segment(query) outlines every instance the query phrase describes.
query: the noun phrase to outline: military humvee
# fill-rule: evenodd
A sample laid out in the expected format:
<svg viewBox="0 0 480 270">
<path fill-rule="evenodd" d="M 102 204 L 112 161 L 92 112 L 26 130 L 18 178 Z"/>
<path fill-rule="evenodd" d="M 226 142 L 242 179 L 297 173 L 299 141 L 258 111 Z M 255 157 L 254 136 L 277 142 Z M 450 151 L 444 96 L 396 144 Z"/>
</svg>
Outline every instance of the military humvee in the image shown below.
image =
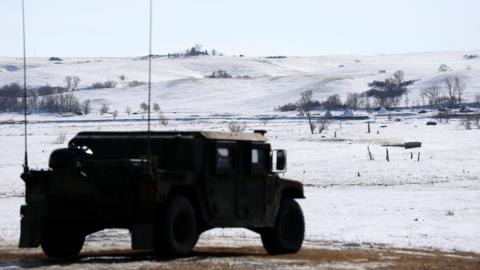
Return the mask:
<svg viewBox="0 0 480 270">
<path fill-rule="evenodd" d="M 244 227 L 260 234 L 264 246 L 269 254 L 294 253 L 300 249 L 304 236 L 304 218 L 301 208 L 294 199 L 304 198 L 303 187 L 299 182 L 280 178 L 278 173 L 285 170 L 286 160 L 285 150 L 272 150 L 265 138 L 263 130 L 250 133 L 197 132 L 143 132 L 80 132 L 70 141 L 67 148 L 52 151 L 49 161 L 49 170 L 28 170 L 21 175 L 26 185 L 25 194 L 26 204 L 21 207 L 21 248 L 41 247 L 46 255 L 53 258 L 78 256 L 87 235 L 108 228 L 130 229 L 133 249 L 150 249 L 160 256 L 184 256 L 191 252 L 202 232 L 217 227 Z"/>
</svg>

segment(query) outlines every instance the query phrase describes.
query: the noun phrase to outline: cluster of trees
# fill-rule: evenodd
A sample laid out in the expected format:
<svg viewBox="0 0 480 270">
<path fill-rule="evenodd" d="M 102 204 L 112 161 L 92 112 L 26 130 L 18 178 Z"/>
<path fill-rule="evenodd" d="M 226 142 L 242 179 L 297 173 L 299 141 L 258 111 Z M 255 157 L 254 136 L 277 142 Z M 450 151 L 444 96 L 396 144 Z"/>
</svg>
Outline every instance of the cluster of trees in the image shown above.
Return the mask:
<svg viewBox="0 0 480 270">
<path fill-rule="evenodd" d="M 400 104 L 402 96 L 408 93 L 408 87 L 416 82 L 415 80 L 405 80 L 405 75 L 403 71 L 399 70 L 394 73 L 393 76 L 382 81 L 373 81 L 367 85 L 372 88 L 363 93 L 364 96 L 373 98 L 375 101 L 377 106 L 382 106 L 386 108 L 391 108 L 398 107 Z"/>
<path fill-rule="evenodd" d="M 466 87 L 466 83 L 461 77 L 455 76 L 447 76 L 442 82 L 428 87 L 423 89 L 421 93 L 421 97 L 424 104 L 427 103 L 431 106 L 442 105 L 452 106 L 461 104 L 464 102 L 464 98 L 463 98 Z"/>
<path fill-rule="evenodd" d="M 373 81 L 367 85 L 372 88 L 362 93 L 348 93 L 344 103 L 338 94 L 330 95 L 323 101 L 311 100 L 309 105 L 313 108 L 318 107 L 322 107 L 329 110 L 336 109 L 351 109 L 356 110 L 363 107 L 368 110 L 372 108 L 371 100 L 372 98 L 376 107 L 384 106 L 386 108 L 393 108 L 399 106 L 403 96 L 408 93 L 408 87 L 416 82 L 415 80 L 406 80 L 403 71 L 396 71 L 393 76 L 381 81 Z M 279 111 L 288 111 L 301 110 L 301 102 L 294 103 L 290 103 L 274 108 Z"/>
<path fill-rule="evenodd" d="M 78 99 L 71 93 L 64 93 L 68 91 L 68 89 L 62 87 L 42 86 L 35 88 L 29 88 L 27 91 L 27 104 L 30 111 L 41 112 L 54 112 L 58 113 L 73 112 L 81 112 L 81 105 Z M 0 112 L 19 112 L 23 111 L 23 101 L 24 89 L 18 83 L 11 83 L 0 88 Z"/>
<path fill-rule="evenodd" d="M 341 98 L 338 94 L 331 95 L 327 97 L 324 101 L 320 101 L 312 99 L 309 99 L 308 106 L 312 108 L 317 108 L 321 107 L 329 110 L 336 109 L 351 109 L 356 110 L 364 104 L 365 97 L 358 93 L 348 93 L 344 103 Z M 281 106 L 275 108 L 275 110 L 282 111 L 291 111 L 302 110 L 302 104 L 301 100 L 294 103 L 288 103 Z"/>
<path fill-rule="evenodd" d="M 215 49 L 210 50 L 210 53 L 207 49 L 203 49 L 203 45 L 196 43 L 198 44 L 196 44 L 190 48 L 185 49 L 183 52 L 170 53 L 168 54 L 168 58 L 174 58 L 189 57 L 205 55 L 219 56 L 223 56 L 223 54 L 219 52 Z"/>
<path fill-rule="evenodd" d="M 96 82 L 91 85 L 90 89 L 98 89 L 111 88 L 115 88 L 117 85 L 116 81 L 108 80 L 104 82 Z"/>
</svg>

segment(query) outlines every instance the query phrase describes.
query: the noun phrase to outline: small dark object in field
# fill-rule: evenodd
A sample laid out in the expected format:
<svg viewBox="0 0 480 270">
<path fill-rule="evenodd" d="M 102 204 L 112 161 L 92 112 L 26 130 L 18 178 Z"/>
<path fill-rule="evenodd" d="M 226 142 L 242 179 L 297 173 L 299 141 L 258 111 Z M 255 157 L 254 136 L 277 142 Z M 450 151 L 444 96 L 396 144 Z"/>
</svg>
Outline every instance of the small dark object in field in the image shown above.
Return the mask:
<svg viewBox="0 0 480 270">
<path fill-rule="evenodd" d="M 47 60 L 52 61 L 63 61 L 63 59 L 59 57 L 51 57 Z"/>
<path fill-rule="evenodd" d="M 400 118 L 397 118 L 393 121 L 398 122 L 402 121 L 401 120 Z"/>
<path fill-rule="evenodd" d="M 348 247 L 360 247 L 361 245 L 360 243 L 348 242 L 350 243 L 346 243 L 341 246 Z"/>
<path fill-rule="evenodd" d="M 428 126 L 435 126 L 438 124 L 434 121 L 429 121 L 425 124 Z"/>
<path fill-rule="evenodd" d="M 417 113 L 422 114 L 427 113 L 427 111 L 425 110 L 421 110 Z"/>
<path fill-rule="evenodd" d="M 386 125 L 383 125 L 379 127 L 383 128 L 386 128 L 388 126 Z"/>
</svg>

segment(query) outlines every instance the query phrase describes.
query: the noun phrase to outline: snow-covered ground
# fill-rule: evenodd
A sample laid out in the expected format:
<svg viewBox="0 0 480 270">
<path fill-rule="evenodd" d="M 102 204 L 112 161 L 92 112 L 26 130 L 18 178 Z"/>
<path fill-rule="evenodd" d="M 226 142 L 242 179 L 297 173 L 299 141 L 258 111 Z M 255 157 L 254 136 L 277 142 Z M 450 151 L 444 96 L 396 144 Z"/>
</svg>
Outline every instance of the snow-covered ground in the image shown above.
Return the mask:
<svg viewBox="0 0 480 270">
<path fill-rule="evenodd" d="M 464 60 L 463 52 L 398 55 L 310 57 L 279 59 L 219 57 L 203 57 L 192 59 L 154 59 L 153 102 L 159 102 L 170 124 L 166 127 L 154 120 L 154 130 L 228 130 L 228 122 L 241 121 L 246 123 L 248 132 L 257 129 L 266 129 L 268 138 L 274 147 L 287 149 L 289 162 L 286 177 L 302 181 L 305 185 L 307 199 L 301 202 L 306 218 L 306 239 L 310 241 L 377 243 L 401 247 L 421 247 L 480 252 L 480 129 L 465 130 L 457 119 L 435 126 L 425 126 L 431 115 L 412 112 L 397 117 L 402 121 L 391 121 L 385 116 L 370 115 L 372 133 L 367 133 L 367 121 L 332 121 L 325 133 L 309 135 L 306 120 L 295 117 L 297 113 L 282 113 L 274 111 L 273 107 L 297 100 L 301 91 L 313 88 L 317 99 L 336 93 L 344 97 L 347 92 L 365 91 L 367 82 L 384 78 L 398 69 L 404 70 L 408 79 L 421 79 L 410 91 L 411 100 L 417 100 L 419 89 L 450 74 L 456 74 L 467 79 L 467 99 L 480 93 L 480 59 Z M 83 100 L 91 99 L 97 107 L 104 102 L 121 113 L 115 121 L 109 116 L 100 116 L 96 110 L 89 116 L 30 115 L 32 122 L 29 128 L 30 167 L 47 168 L 48 154 L 55 148 L 63 147 L 77 132 L 87 130 L 145 130 L 143 115 L 126 115 L 124 107 L 129 106 L 135 111 L 146 98 L 146 87 L 131 88 L 117 78 L 124 73 L 128 80 L 146 81 L 146 61 L 130 59 L 65 59 L 64 64 L 54 64 L 44 59 L 29 60 L 29 85 L 61 85 L 65 75 L 78 75 L 81 79 L 81 87 L 109 79 L 120 81 L 117 89 L 81 90 L 74 93 Z M 22 203 L 23 183 L 19 178 L 23 156 L 23 125 L 7 123 L 0 125 L 1 152 L 0 157 L 0 240 L 13 243 L 19 235 L 19 207 Z M 0 85 L 21 80 L 22 72 L 10 67 L 21 66 L 21 60 L 0 58 Z M 254 234 L 247 231 L 222 229 L 206 232 L 204 241 L 234 237 L 253 238 Z M 250 75 L 252 79 L 207 79 L 202 76 L 221 68 L 234 75 Z M 389 146 L 390 163 L 385 160 L 386 148 L 381 145 L 410 141 L 422 142 L 422 148 L 408 150 Z M 126 241 L 128 234 L 111 230 L 104 236 L 116 240 Z M 0 120 L 20 120 L 23 116 L 16 114 L 0 114 Z M 447 64 L 454 71 L 442 73 L 438 72 L 439 64 Z M 59 144 L 54 143 L 61 134 L 66 134 L 67 141 Z M 367 146 L 371 151 L 375 160 L 369 160 Z M 91 237 L 91 241 L 96 242 L 100 237 Z M 380 74 L 378 70 L 387 70 L 387 74 Z M 264 116 L 273 119 L 263 122 Z"/>
</svg>

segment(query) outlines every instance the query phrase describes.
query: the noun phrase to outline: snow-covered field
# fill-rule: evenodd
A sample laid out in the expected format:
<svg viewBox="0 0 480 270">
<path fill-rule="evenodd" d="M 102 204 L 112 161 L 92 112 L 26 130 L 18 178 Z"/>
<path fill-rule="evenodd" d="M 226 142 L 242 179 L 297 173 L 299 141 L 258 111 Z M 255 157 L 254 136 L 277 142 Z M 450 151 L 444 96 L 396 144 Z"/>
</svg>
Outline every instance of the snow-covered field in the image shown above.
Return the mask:
<svg viewBox="0 0 480 270">
<path fill-rule="evenodd" d="M 155 59 L 153 71 L 153 102 L 158 102 L 170 123 L 166 128 L 154 120 L 153 130 L 228 130 L 228 122 L 241 121 L 246 123 L 248 132 L 257 129 L 266 129 L 268 138 L 274 148 L 283 148 L 288 150 L 288 171 L 284 176 L 302 181 L 305 185 L 307 199 L 301 202 L 306 218 L 306 240 L 311 241 L 324 241 L 346 243 L 374 243 L 400 247 L 429 248 L 480 252 L 480 129 L 465 130 L 458 120 L 435 126 L 425 126 L 431 114 L 419 114 L 410 111 L 397 117 L 402 121 L 391 121 L 385 116 L 370 115 L 372 133 L 367 133 L 366 121 L 332 121 L 325 133 L 309 135 L 306 120 L 295 117 L 297 113 L 282 113 L 274 111 L 273 107 L 297 100 L 301 91 L 313 88 L 317 99 L 336 93 L 344 97 L 347 92 L 359 92 L 367 89 L 366 84 L 375 79 L 382 79 L 399 69 L 405 70 L 406 79 L 421 79 L 410 91 L 411 100 L 416 101 L 421 88 L 451 74 L 462 76 L 467 82 L 466 99 L 480 93 L 480 59 L 464 60 L 462 52 L 397 55 L 311 57 L 279 59 L 254 58 L 208 57 L 189 59 Z M 65 75 L 78 75 L 81 79 L 80 87 L 85 87 L 94 82 L 110 79 L 120 81 L 116 89 L 81 90 L 74 93 L 82 100 L 91 99 L 97 108 L 103 103 L 110 104 L 111 109 L 120 111 L 115 121 L 111 116 L 100 116 L 97 110 L 85 117 L 81 116 L 31 115 L 32 123 L 29 127 L 30 163 L 32 167 L 47 168 L 48 154 L 54 149 L 64 146 L 77 132 L 85 130 L 145 130 L 143 115 L 126 115 L 124 107 L 129 106 L 135 111 L 146 98 L 146 87 L 131 88 L 117 78 L 124 73 L 127 80 L 146 81 L 146 61 L 130 59 L 65 59 L 64 64 L 54 64 L 44 59 L 31 59 L 29 63 L 29 85 L 61 85 Z M 19 178 L 23 156 L 23 126 L 9 123 L 0 125 L 1 152 L 0 157 L 0 239 L 12 244 L 19 237 L 19 207 L 22 203 L 23 183 Z M 21 81 L 22 72 L 10 66 L 21 66 L 21 60 L 0 58 L 0 85 Z M 207 232 L 203 239 L 208 242 L 213 239 L 252 238 L 257 236 L 247 231 L 222 229 Z M 386 162 L 383 144 L 402 143 L 410 141 L 422 141 L 422 148 L 407 150 L 401 148 L 389 147 L 390 162 Z M 207 79 L 202 76 L 221 68 L 234 75 L 250 75 L 252 79 Z M 110 239 L 125 241 L 128 236 L 125 232 L 111 231 L 104 235 Z M 19 120 L 23 116 L 16 114 L 0 114 L 0 120 Z M 437 71 L 439 64 L 447 64 L 453 71 L 441 73 Z M 62 133 L 68 140 L 61 144 L 54 143 Z M 369 160 L 367 146 L 372 152 L 374 160 Z M 100 237 L 90 237 L 94 244 Z M 388 74 L 380 74 L 378 70 L 386 70 Z M 271 117 L 267 123 L 260 118 Z"/>
</svg>

